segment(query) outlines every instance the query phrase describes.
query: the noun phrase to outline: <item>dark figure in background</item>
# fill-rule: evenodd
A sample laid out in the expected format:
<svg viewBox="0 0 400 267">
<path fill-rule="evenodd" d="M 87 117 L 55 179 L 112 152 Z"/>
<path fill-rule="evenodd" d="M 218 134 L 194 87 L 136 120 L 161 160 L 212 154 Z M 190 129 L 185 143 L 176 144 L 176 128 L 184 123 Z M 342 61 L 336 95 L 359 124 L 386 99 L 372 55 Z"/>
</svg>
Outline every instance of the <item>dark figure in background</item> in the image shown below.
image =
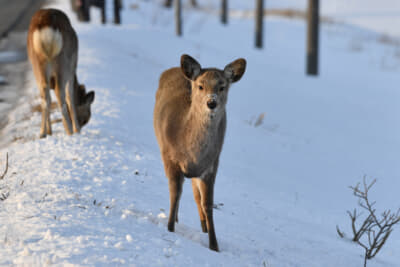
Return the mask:
<svg viewBox="0 0 400 267">
<path fill-rule="evenodd" d="M 101 20 L 104 25 L 106 22 L 106 13 L 105 0 L 70 0 L 71 2 L 72 9 L 77 13 L 78 19 L 78 20 L 86 22 L 90 22 L 90 7 L 93 6 L 97 7 L 101 9 L 101 11 L 102 16 Z M 116 24 L 120 24 L 121 22 L 120 14 L 120 10 L 122 6 L 121 0 L 113 0 L 114 6 L 114 23 Z"/>
<path fill-rule="evenodd" d="M 173 0 L 165 0 L 164 5 L 166 7 L 172 7 L 172 4 Z M 197 1 L 195 0 L 190 0 L 193 7 L 197 7 Z"/>
<path fill-rule="evenodd" d="M 117 24 L 121 24 L 120 11 L 122 8 L 122 0 L 113 0 L 114 4 L 114 23 Z"/>
</svg>

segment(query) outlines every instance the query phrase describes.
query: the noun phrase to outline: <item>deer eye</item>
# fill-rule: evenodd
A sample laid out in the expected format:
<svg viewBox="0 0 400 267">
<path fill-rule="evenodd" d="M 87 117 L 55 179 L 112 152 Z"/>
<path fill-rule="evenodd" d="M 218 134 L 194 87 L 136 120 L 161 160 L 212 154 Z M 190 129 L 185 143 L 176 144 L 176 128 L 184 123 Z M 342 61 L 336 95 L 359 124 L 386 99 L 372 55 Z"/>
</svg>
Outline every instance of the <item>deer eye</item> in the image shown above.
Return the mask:
<svg viewBox="0 0 400 267">
<path fill-rule="evenodd" d="M 199 89 L 199 90 L 203 90 L 203 88 L 200 84 Z"/>
<path fill-rule="evenodd" d="M 225 87 L 220 87 L 219 91 L 221 91 L 221 92 L 225 90 Z"/>
</svg>

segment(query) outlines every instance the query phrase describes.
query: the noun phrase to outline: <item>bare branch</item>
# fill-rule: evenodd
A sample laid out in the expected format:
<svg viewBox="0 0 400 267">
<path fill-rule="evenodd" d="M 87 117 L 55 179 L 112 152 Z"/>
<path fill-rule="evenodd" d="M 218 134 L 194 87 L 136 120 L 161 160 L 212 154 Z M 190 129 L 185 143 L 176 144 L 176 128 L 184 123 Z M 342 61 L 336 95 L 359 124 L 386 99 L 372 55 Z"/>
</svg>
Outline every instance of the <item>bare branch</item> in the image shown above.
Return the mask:
<svg viewBox="0 0 400 267">
<path fill-rule="evenodd" d="M 386 210 L 382 212 L 380 218 L 377 217 L 375 207 L 376 201 L 371 202 L 369 198 L 369 191 L 376 182 L 376 178 L 369 184 L 368 184 L 364 175 L 362 186 L 358 183 L 355 187 L 350 186 L 349 188 L 353 190 L 353 195 L 358 198 L 358 205 L 363 209 L 368 211 L 368 216 L 365 218 L 360 227 L 357 227 L 356 222 L 362 213 L 359 213 L 355 208 L 353 212 L 347 211 L 347 213 L 350 217 L 353 236 L 352 240 L 364 248 L 365 251 L 364 266 L 366 266 L 367 260 L 373 258 L 381 249 L 393 230 L 394 225 L 400 222 L 400 208 L 394 213 L 390 210 Z M 338 234 L 342 238 L 346 236 L 337 225 L 336 229 Z"/>
</svg>

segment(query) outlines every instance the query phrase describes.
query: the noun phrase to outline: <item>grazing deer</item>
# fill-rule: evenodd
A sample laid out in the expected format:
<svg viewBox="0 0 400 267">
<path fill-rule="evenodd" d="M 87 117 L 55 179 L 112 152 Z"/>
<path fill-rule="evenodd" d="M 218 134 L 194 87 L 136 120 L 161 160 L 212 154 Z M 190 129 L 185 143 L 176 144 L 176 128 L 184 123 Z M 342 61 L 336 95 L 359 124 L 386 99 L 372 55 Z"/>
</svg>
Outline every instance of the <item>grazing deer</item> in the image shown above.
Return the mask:
<svg viewBox="0 0 400 267">
<path fill-rule="evenodd" d="M 95 93 L 93 91 L 86 93 L 85 86 L 79 84 L 76 76 L 76 72 L 78 51 L 78 41 L 77 36 L 66 14 L 59 10 L 53 9 L 43 9 L 38 11 L 33 15 L 28 32 L 27 47 L 28 54 L 41 96 L 42 120 L 40 133 L 40 137 L 42 138 L 52 134 L 50 118 L 50 88 L 54 89 L 62 115 L 62 120 L 67 134 L 79 133 L 81 128 L 89 121 L 91 115 L 90 108 L 94 100 Z"/>
<path fill-rule="evenodd" d="M 202 68 L 196 60 L 184 54 L 181 58 L 181 68 L 172 68 L 164 72 L 160 78 L 154 111 L 154 126 L 166 174 L 169 180 L 170 204 L 170 210 L 168 224 L 168 230 L 173 232 L 175 228 L 175 221 L 178 221 L 178 210 L 184 177 L 192 178 L 192 187 L 195 201 L 197 205 L 203 232 L 208 232 L 210 249 L 219 251 L 215 233 L 213 219 L 213 207 L 214 185 L 218 167 L 219 157 L 223 144 L 226 126 L 226 114 L 225 107 L 227 102 L 228 90 L 232 82 L 239 81 L 245 71 L 246 63 L 245 59 L 239 59 L 229 64 L 222 70 L 211 68 Z"/>
</svg>

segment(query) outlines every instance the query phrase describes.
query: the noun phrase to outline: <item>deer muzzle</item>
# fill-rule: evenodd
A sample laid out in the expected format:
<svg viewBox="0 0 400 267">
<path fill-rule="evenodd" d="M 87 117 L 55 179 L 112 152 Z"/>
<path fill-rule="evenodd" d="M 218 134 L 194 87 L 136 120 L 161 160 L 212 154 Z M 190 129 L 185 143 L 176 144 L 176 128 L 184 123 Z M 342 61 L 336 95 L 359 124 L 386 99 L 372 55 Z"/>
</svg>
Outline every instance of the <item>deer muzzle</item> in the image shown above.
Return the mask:
<svg viewBox="0 0 400 267">
<path fill-rule="evenodd" d="M 209 109 L 214 110 L 217 106 L 217 95 L 213 94 L 209 95 L 208 94 L 208 98 L 209 98 L 207 102 L 207 105 Z"/>
</svg>

